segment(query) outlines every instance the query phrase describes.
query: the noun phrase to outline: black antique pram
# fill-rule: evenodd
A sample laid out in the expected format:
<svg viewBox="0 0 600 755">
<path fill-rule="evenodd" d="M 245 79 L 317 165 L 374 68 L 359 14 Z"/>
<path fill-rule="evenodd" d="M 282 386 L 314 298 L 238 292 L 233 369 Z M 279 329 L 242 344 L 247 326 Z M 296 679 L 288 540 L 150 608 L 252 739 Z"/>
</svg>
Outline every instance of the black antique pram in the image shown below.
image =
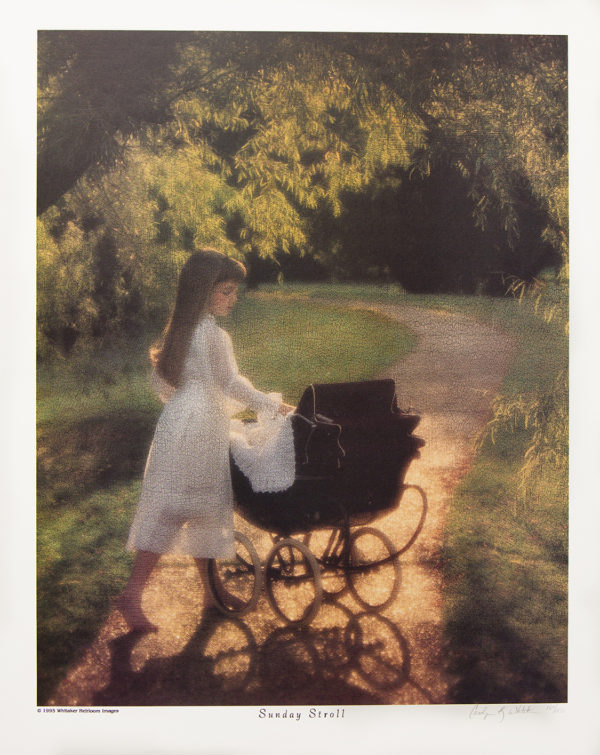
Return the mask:
<svg viewBox="0 0 600 755">
<path fill-rule="evenodd" d="M 313 384 L 306 389 L 292 418 L 296 473 L 292 486 L 279 493 L 257 493 L 232 459 L 231 470 L 237 513 L 248 523 L 271 534 L 273 544 L 263 566 L 249 536 L 236 531 L 236 559 L 210 562 L 209 581 L 216 603 L 224 612 L 241 614 L 253 608 L 257 601 L 264 582 L 268 599 L 275 612 L 288 624 L 307 624 L 316 614 L 324 596 L 338 596 L 348 588 L 364 608 L 381 610 L 395 598 L 399 581 L 398 556 L 412 545 L 423 527 L 427 505 L 425 494 L 418 486 L 404 484 L 404 479 L 411 461 L 417 457 L 424 441 L 412 434 L 420 419 L 417 413 L 398 409 L 393 379 L 355 383 Z M 367 524 L 398 506 L 404 491 L 414 489 L 420 497 L 418 523 L 402 549 L 396 549 L 386 534 Z"/>
</svg>

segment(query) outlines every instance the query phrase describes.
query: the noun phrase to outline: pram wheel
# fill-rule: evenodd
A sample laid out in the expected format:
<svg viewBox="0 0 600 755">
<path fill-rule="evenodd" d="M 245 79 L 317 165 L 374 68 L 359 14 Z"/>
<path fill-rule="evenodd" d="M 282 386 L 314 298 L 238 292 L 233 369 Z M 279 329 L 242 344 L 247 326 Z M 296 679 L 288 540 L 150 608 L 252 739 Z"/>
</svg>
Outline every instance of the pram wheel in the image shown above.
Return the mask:
<svg viewBox="0 0 600 755">
<path fill-rule="evenodd" d="M 234 532 L 236 553 L 234 558 L 228 559 L 210 559 L 208 566 L 208 583 L 217 608 L 224 614 L 243 615 L 252 609 L 258 601 L 262 587 L 262 579 L 260 558 L 252 542 L 243 534 L 239 532 Z"/>
<path fill-rule="evenodd" d="M 400 566 L 393 543 L 384 533 L 373 527 L 362 527 L 351 534 L 350 543 L 349 564 L 347 574 L 348 582 L 352 593 L 361 606 L 368 610 L 380 610 L 390 605 L 397 595 L 400 587 Z"/>
<path fill-rule="evenodd" d="M 346 528 L 340 527 L 316 529 L 305 535 L 303 542 L 312 552 L 321 568 L 321 575 L 325 599 L 339 597 L 349 588 L 345 575 L 345 570 L 349 545 Z"/>
<path fill-rule="evenodd" d="M 294 626 L 302 626 L 310 623 L 318 611 L 322 601 L 323 591 L 320 568 L 312 552 L 301 542 L 292 538 L 285 538 L 275 543 L 267 558 L 265 568 L 265 583 L 268 600 L 275 613 L 288 624 Z"/>
</svg>

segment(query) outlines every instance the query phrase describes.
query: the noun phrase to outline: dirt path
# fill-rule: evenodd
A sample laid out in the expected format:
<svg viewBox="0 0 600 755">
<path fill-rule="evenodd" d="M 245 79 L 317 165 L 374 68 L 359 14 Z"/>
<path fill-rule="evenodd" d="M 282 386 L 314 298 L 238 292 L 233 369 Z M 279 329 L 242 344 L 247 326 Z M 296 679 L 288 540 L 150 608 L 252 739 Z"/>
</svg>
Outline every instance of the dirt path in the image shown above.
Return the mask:
<svg viewBox="0 0 600 755">
<path fill-rule="evenodd" d="M 263 597 L 255 611 L 241 619 L 229 619 L 211 613 L 202 617 L 200 590 L 194 568 L 185 559 L 163 559 L 144 596 L 147 613 L 161 627 L 159 633 L 142 637 L 128 633 L 117 611 L 111 614 L 93 644 L 57 688 L 48 703 L 62 706 L 189 705 L 295 705 L 414 704 L 445 703 L 448 681 L 444 675 L 441 624 L 441 574 L 439 558 L 447 503 L 452 491 L 472 460 L 473 442 L 489 414 L 490 404 L 510 363 L 514 346 L 508 336 L 463 316 L 410 307 L 377 306 L 388 317 L 405 323 L 419 335 L 418 347 L 408 358 L 384 373 L 396 381 L 399 406 L 416 408 L 423 416 L 416 433 L 427 441 L 420 459 L 411 465 L 406 481 L 421 486 L 427 493 L 429 508 L 425 526 L 414 546 L 401 557 L 402 585 L 394 602 L 381 613 L 366 613 L 349 593 L 325 604 L 307 630 L 288 629 L 277 620 Z M 409 537 L 419 517 L 419 498 L 407 492 L 399 508 L 376 523 L 399 548 Z M 263 559 L 270 544 L 266 534 L 238 521 L 239 528 L 249 532 Z"/>
</svg>

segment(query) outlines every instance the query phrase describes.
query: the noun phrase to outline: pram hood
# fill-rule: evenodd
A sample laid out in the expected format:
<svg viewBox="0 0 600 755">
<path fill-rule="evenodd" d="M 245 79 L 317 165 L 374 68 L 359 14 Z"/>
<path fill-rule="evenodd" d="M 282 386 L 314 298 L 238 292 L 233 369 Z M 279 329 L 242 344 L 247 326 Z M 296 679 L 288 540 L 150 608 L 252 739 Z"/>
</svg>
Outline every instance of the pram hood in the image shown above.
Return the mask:
<svg viewBox="0 0 600 755">
<path fill-rule="evenodd" d="M 333 468 L 363 474 L 381 470 L 389 465 L 395 470 L 399 458 L 404 457 L 411 459 L 418 456 L 418 449 L 424 445 L 424 440 L 411 434 L 420 421 L 420 416 L 414 412 L 402 411 L 398 408 L 394 380 L 388 380 L 319 384 L 312 384 L 304 391 L 295 413 L 304 418 L 312 427 L 312 432 L 302 429 L 302 423 L 298 424 L 296 440 L 300 469 L 309 467 L 326 468 L 332 473 Z M 324 465 L 324 456 L 329 462 Z"/>
</svg>

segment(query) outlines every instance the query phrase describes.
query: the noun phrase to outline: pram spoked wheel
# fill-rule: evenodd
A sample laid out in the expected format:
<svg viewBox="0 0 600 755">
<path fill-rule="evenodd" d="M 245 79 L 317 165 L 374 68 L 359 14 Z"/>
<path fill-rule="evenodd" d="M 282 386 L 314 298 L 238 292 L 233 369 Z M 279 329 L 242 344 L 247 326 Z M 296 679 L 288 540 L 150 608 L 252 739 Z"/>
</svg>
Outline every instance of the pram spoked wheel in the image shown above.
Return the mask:
<svg viewBox="0 0 600 755">
<path fill-rule="evenodd" d="M 275 613 L 290 626 L 302 626 L 310 623 L 317 613 L 322 602 L 323 590 L 320 568 L 312 552 L 301 542 L 293 538 L 285 538 L 276 542 L 268 555 L 265 566 L 265 583 L 268 600 Z"/>
<path fill-rule="evenodd" d="M 333 599 L 341 596 L 349 588 L 345 573 L 345 568 L 347 564 L 349 545 L 349 541 L 346 528 L 340 526 L 314 530 L 305 534 L 303 544 L 309 547 L 321 569 L 324 599 Z"/>
<path fill-rule="evenodd" d="M 216 607 L 224 614 L 242 615 L 253 609 L 257 603 L 262 589 L 262 576 L 260 559 L 256 550 L 250 539 L 242 533 L 234 532 L 236 552 L 233 559 L 213 559 L 208 562 L 208 582 Z"/>
</svg>

